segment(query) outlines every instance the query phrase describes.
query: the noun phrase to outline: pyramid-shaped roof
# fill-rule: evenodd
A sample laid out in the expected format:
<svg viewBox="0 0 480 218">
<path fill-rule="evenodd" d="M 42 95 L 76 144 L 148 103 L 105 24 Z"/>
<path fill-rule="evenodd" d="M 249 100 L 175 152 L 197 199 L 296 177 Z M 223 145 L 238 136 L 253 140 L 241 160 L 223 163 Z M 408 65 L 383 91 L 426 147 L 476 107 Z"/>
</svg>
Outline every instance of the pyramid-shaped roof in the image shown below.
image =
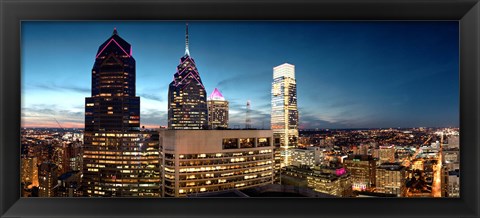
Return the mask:
<svg viewBox="0 0 480 218">
<path fill-rule="evenodd" d="M 132 56 L 132 49 L 131 45 L 118 35 L 116 28 L 115 27 L 112 36 L 103 43 L 99 48 L 97 52 L 97 58 L 103 54 L 103 53 L 107 53 L 112 49 L 116 49 L 120 48 L 120 49 L 123 53 L 129 57 Z"/>
<path fill-rule="evenodd" d="M 212 100 L 222 100 L 224 101 L 225 99 L 221 93 L 217 88 L 215 88 L 211 95 L 208 97 Z"/>
</svg>

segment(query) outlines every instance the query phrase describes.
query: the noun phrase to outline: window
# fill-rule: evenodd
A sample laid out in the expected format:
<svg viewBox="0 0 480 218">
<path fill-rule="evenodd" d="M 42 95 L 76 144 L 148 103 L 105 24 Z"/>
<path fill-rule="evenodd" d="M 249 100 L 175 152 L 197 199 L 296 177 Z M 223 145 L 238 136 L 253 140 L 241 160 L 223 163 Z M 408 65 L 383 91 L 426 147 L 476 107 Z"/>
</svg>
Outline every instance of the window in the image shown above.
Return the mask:
<svg viewBox="0 0 480 218">
<path fill-rule="evenodd" d="M 240 148 L 252 148 L 254 147 L 255 139 L 256 138 L 243 138 L 241 139 L 240 140 Z"/>
<path fill-rule="evenodd" d="M 238 139 L 236 138 L 224 138 L 222 144 L 223 145 L 223 149 L 237 149 L 238 147 Z"/>
<path fill-rule="evenodd" d="M 257 147 L 266 147 L 270 146 L 270 138 L 258 138 L 257 141 Z"/>
</svg>

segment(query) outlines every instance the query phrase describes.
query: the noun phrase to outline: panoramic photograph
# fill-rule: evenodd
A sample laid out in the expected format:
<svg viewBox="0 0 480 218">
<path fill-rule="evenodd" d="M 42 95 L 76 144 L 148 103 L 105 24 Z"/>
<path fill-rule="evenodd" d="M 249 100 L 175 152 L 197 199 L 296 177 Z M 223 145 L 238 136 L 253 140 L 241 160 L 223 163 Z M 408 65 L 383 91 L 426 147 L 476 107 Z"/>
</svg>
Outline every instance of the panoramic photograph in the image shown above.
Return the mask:
<svg viewBox="0 0 480 218">
<path fill-rule="evenodd" d="M 397 198 L 460 198 L 459 60 L 459 21 L 80 21 L 21 21 L 21 118 L 20 197 L 130 197 L 147 198 L 180 197 L 194 198 L 237 197 L 359 198 L 364 197 Z"/>
</svg>

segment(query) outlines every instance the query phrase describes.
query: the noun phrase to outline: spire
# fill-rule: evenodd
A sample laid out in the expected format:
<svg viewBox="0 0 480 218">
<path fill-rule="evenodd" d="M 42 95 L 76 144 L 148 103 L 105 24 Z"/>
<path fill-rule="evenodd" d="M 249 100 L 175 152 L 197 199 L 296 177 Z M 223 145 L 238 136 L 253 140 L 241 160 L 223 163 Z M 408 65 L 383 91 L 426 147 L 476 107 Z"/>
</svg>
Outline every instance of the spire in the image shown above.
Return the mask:
<svg viewBox="0 0 480 218">
<path fill-rule="evenodd" d="M 118 33 L 116 27 L 114 27 L 113 34 L 114 35 L 118 35 Z"/>
<path fill-rule="evenodd" d="M 190 56 L 189 49 L 189 45 L 188 30 L 188 21 L 186 24 L 186 31 L 185 46 L 186 46 L 185 49 L 185 55 Z"/>
</svg>

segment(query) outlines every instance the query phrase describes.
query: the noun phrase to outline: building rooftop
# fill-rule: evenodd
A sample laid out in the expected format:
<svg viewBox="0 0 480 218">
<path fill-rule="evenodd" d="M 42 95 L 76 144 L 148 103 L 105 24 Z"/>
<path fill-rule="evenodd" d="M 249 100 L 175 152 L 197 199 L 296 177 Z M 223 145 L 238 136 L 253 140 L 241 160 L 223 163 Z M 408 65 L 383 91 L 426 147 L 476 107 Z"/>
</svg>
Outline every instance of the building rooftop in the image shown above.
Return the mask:
<svg viewBox="0 0 480 218">
<path fill-rule="evenodd" d="M 249 196 L 242 192 L 236 189 L 231 189 L 233 190 L 228 190 L 213 192 L 198 193 L 194 193 L 189 195 L 186 196 L 188 197 L 228 197 L 249 197 Z"/>
<path fill-rule="evenodd" d="M 350 155 L 344 160 L 359 160 L 361 161 L 374 160 L 373 156 L 371 155 Z"/>
<path fill-rule="evenodd" d="M 223 95 L 221 93 L 216 87 L 209 97 L 208 101 L 209 100 L 216 100 L 225 101 L 225 99 Z"/>
<path fill-rule="evenodd" d="M 401 170 L 405 168 L 405 166 L 404 166 L 399 163 L 382 163 L 381 165 L 376 168 L 380 169 L 384 169 L 393 171 L 397 171 Z"/>
<path fill-rule="evenodd" d="M 63 174 L 58 177 L 58 180 L 65 180 L 76 174 L 80 172 L 81 171 L 69 171 L 71 172 L 67 172 Z"/>
</svg>

